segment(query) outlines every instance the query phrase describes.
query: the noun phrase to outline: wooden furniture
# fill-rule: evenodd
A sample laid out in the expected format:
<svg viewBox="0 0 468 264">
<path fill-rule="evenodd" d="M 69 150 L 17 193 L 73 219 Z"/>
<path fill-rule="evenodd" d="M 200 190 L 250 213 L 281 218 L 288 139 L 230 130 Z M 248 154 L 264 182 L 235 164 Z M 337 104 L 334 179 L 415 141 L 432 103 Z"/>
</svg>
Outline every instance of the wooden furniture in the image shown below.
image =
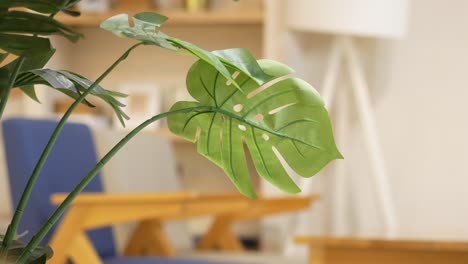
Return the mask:
<svg viewBox="0 0 468 264">
<path fill-rule="evenodd" d="M 468 263 L 468 243 L 464 242 L 435 241 L 415 240 L 368 239 L 348 238 L 314 237 L 302 236 L 295 238 L 295 242 L 299 244 L 307 245 L 310 251 L 309 262 L 311 264 L 392 264 L 396 263 L 401 264 L 456 264 Z"/>
<path fill-rule="evenodd" d="M 208 215 L 214 216 L 215 220 L 212 227 L 200 244 L 200 248 L 204 250 L 216 248 L 221 250 L 242 251 L 242 246 L 230 229 L 232 223 L 273 214 L 290 212 L 308 208 L 318 197 L 313 195 L 305 197 L 263 198 L 252 200 L 238 194 L 201 194 L 186 192 L 178 193 L 140 194 L 132 194 L 118 195 L 91 193 L 83 194 L 75 200 L 56 231 L 51 243 L 55 253 L 51 263 L 62 264 L 68 258 L 73 259 L 75 264 L 97 264 L 102 263 L 87 237 L 84 231 L 109 225 L 134 221 L 140 221 L 125 251 L 129 255 L 142 255 L 174 256 L 176 252 L 163 232 L 162 225 L 166 222 Z M 52 202 L 57 205 L 66 198 L 62 193 L 52 196 Z"/>
</svg>

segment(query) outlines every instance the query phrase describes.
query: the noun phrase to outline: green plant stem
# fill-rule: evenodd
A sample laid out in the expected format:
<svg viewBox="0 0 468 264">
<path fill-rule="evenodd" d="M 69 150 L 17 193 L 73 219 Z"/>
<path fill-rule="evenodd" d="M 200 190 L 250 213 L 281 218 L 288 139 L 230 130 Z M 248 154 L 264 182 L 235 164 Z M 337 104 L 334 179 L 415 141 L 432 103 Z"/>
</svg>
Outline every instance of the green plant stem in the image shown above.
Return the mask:
<svg viewBox="0 0 468 264">
<path fill-rule="evenodd" d="M 16 232 L 25 207 L 30 197 L 32 190 L 43 167 L 64 125 L 74 110 L 93 89 L 119 64 L 126 59 L 132 50 L 143 44 L 141 42 L 132 46 L 107 69 L 78 99 L 77 98 L 62 117 L 57 126 L 53 132 L 34 169 L 31 176 L 28 181 L 15 211 L 12 221 L 7 230 L 2 247 L 4 251 L 8 250 L 14 235 Z"/>
<path fill-rule="evenodd" d="M 106 163 L 129 141 L 143 129 L 152 123 L 162 118 L 172 115 L 183 113 L 187 113 L 195 111 L 208 111 L 213 108 L 210 106 L 197 106 L 199 107 L 194 107 L 176 110 L 159 114 L 149 119 L 142 123 L 130 132 L 121 140 L 98 162 L 65 199 L 49 218 L 46 223 L 38 232 L 27 245 L 17 261 L 20 264 L 24 263 L 29 257 L 45 236 L 59 219 L 72 202 L 83 190 L 89 183 L 99 172 Z"/>
<path fill-rule="evenodd" d="M 1 120 L 5 108 L 11 91 L 13 87 L 22 65 L 25 59 L 24 57 L 19 57 L 18 61 L 16 63 L 12 73 L 10 77 L 9 82 L 4 93 L 1 98 L 2 98 L 0 104 L 0 120 Z"/>
</svg>

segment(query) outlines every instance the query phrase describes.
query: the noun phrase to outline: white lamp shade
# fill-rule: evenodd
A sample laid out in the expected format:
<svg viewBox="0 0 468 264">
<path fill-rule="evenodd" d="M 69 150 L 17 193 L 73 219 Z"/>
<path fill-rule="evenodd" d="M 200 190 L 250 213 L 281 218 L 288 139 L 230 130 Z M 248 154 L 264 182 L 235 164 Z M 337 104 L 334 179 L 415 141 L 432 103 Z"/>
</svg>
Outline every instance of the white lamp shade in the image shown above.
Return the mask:
<svg viewBox="0 0 468 264">
<path fill-rule="evenodd" d="M 289 27 L 295 30 L 314 32 L 322 32 L 334 34 L 357 35 L 376 37 L 399 38 L 405 35 L 407 28 L 407 18 L 409 5 L 408 0 L 286 0 L 286 20 Z"/>
</svg>

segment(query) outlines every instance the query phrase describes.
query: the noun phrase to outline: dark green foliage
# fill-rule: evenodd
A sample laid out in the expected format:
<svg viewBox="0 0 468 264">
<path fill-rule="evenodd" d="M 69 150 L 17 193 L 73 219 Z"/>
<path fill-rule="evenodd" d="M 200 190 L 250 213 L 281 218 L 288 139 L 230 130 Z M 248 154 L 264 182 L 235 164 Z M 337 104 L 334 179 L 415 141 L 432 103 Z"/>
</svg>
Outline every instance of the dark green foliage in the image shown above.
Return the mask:
<svg viewBox="0 0 468 264">
<path fill-rule="evenodd" d="M 0 101 L 7 101 L 10 89 L 18 88 L 32 99 L 39 102 L 35 89 L 35 85 L 42 84 L 50 87 L 74 99 L 78 98 L 93 82 L 78 74 L 67 71 L 57 71 L 49 69 L 42 69 L 53 55 L 55 51 L 48 37 L 52 35 L 62 36 L 74 43 L 83 36 L 76 31 L 54 19 L 53 15 L 59 12 L 64 12 L 71 15 L 80 15 L 68 9 L 79 0 L 61 0 L 9 1 L 0 1 L 0 46 L 6 53 L 0 53 L 0 63 L 10 54 L 18 56 L 14 61 L 0 68 L 0 79 L 4 81 L 0 85 Z M 91 94 L 102 100 L 112 108 L 123 126 L 124 120 L 128 118 L 121 108 L 125 106 L 116 99 L 119 97 L 125 97 L 126 95 L 106 90 L 98 85 Z M 12 87 L 9 87 L 9 81 L 14 73 L 15 65 L 21 57 L 23 61 Z M 7 10 L 11 7 L 23 7 L 40 13 L 24 11 Z M 88 106 L 95 107 L 87 99 L 82 102 Z"/>
<path fill-rule="evenodd" d="M 49 247 L 39 247 L 34 250 L 27 263 L 30 264 L 45 264 L 47 260 L 51 258 L 53 256 L 53 252 L 51 248 Z M 23 251 L 25 244 L 17 240 L 13 240 L 12 243 L 7 251 L 7 256 L 6 263 L 13 262 L 20 256 Z M 0 242 L 2 242 L 4 237 L 3 235 L 0 235 Z M 0 258 L 0 264 L 2 260 Z"/>
</svg>

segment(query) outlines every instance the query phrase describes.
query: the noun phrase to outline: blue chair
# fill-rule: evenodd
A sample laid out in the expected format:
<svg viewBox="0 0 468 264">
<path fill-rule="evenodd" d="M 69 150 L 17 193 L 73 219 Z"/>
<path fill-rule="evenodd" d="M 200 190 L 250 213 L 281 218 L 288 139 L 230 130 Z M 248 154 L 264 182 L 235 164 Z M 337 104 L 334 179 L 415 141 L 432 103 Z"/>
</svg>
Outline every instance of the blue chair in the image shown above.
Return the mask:
<svg viewBox="0 0 468 264">
<path fill-rule="evenodd" d="M 63 193 L 70 192 L 79 181 L 97 162 L 97 158 L 92 135 L 88 127 L 82 124 L 68 123 L 64 128 L 42 171 L 25 211 L 22 221 L 19 227 L 19 232 L 30 231 L 23 239 L 27 242 L 46 221 L 54 209 L 50 202 L 50 196 L 54 193 Z M 10 186 L 14 208 L 18 204 L 21 193 L 40 155 L 55 127 L 58 122 L 47 120 L 38 120 L 19 118 L 3 121 L 3 134 Z M 149 257 L 118 257 L 115 249 L 114 238 L 110 227 L 90 231 L 88 236 L 103 263 L 108 264 L 201 264 L 205 263 L 218 264 L 227 262 L 212 262 L 201 260 L 185 260 L 177 258 Z M 101 192 L 103 188 L 99 175 L 86 187 L 86 192 Z M 48 243 L 51 238 L 50 233 L 43 243 Z"/>
</svg>

